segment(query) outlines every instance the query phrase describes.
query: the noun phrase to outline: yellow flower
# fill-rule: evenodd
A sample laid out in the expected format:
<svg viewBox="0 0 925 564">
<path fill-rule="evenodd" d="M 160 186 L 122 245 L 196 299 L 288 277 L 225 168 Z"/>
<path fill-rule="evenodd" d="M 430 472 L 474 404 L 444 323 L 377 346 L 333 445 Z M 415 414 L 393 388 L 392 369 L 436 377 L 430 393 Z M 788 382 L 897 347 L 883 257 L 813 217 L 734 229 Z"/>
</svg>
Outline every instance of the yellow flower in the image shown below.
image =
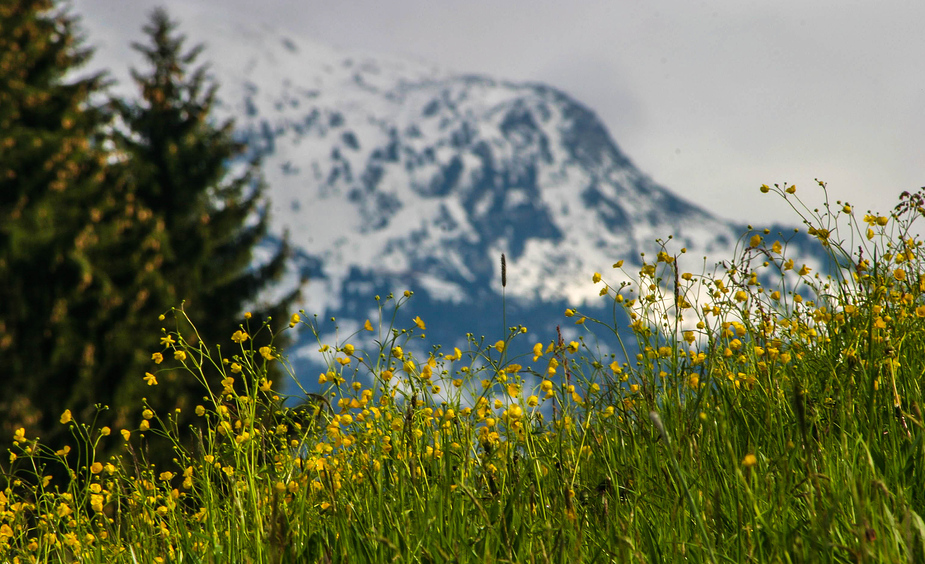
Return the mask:
<svg viewBox="0 0 925 564">
<path fill-rule="evenodd" d="M 505 343 L 503 340 L 499 340 L 494 344 L 494 348 L 499 352 L 503 351 L 505 347 Z"/>
<path fill-rule="evenodd" d="M 168 335 L 164 337 L 161 337 L 160 341 L 162 345 L 167 346 L 173 345 L 176 341 L 174 339 L 171 335 Z"/>
<path fill-rule="evenodd" d="M 275 358 L 272 353 L 270 346 L 264 346 L 259 348 L 260 353 L 267 361 L 272 360 Z"/>
<path fill-rule="evenodd" d="M 120 431 L 122 436 L 123 436 L 124 440 L 128 441 L 130 439 L 131 433 L 129 430 L 124 429 Z"/>
<path fill-rule="evenodd" d="M 403 351 L 401 346 L 396 346 L 392 348 L 391 353 L 394 358 L 401 360 L 403 357 Z"/>
<path fill-rule="evenodd" d="M 140 431 L 144 432 L 149 430 L 150 428 L 150 424 L 147 420 L 143 420 L 140 425 L 139 427 Z"/>
<path fill-rule="evenodd" d="M 345 344 L 342 348 L 343 351 L 346 355 L 351 356 L 354 354 L 355 348 L 352 344 Z"/>
<path fill-rule="evenodd" d="M 236 374 L 241 372 L 242 371 L 242 367 L 239 363 L 235 362 L 233 363 L 232 363 L 230 368 L 231 372 Z"/>
<path fill-rule="evenodd" d="M 163 357 L 162 353 L 158 352 L 154 352 L 151 357 L 155 364 L 159 364 L 163 362 Z"/>
<path fill-rule="evenodd" d="M 896 269 L 893 273 L 894 278 L 899 281 L 904 281 L 906 278 L 906 272 L 902 269 Z"/>
<path fill-rule="evenodd" d="M 177 360 L 181 361 L 181 362 L 186 360 L 187 356 L 186 352 L 181 350 L 175 352 L 174 357 Z"/>
<path fill-rule="evenodd" d="M 623 265 L 624 260 L 620 260 L 613 264 L 613 268 L 621 268 Z"/>
<path fill-rule="evenodd" d="M 791 194 L 795 193 L 796 189 L 796 186 L 794 185 L 790 185 L 792 186 L 787 187 L 785 191 L 786 193 Z"/>
<path fill-rule="evenodd" d="M 423 320 L 421 320 L 420 316 L 416 316 L 413 321 L 419 329 L 423 330 L 427 329 Z"/>
<path fill-rule="evenodd" d="M 153 411 L 149 409 L 145 409 L 142 413 L 143 418 L 147 420 L 147 419 L 151 419 L 154 415 Z"/>
<path fill-rule="evenodd" d="M 91 465 L 90 470 L 92 474 L 99 474 L 103 469 L 103 465 L 99 462 L 95 462 Z"/>
<path fill-rule="evenodd" d="M 808 274 L 811 270 L 811 268 L 810 268 L 804 264 L 798 272 L 799 276 L 804 276 Z"/>
<path fill-rule="evenodd" d="M 146 385 L 152 386 L 157 385 L 157 381 L 155 375 L 152 374 L 148 372 L 146 372 L 144 378 L 143 376 L 143 380 L 148 384 Z"/>
<path fill-rule="evenodd" d="M 62 424 L 66 424 L 72 421 L 72 414 L 70 410 L 66 409 L 62 414 L 60 418 L 60 423 Z"/>
<path fill-rule="evenodd" d="M 301 319 L 299 314 L 297 313 L 296 313 L 292 315 L 290 320 L 289 327 L 292 328 L 299 323 L 300 323 Z"/>
<path fill-rule="evenodd" d="M 364 329 L 368 331 L 372 332 L 374 329 L 369 319 L 367 319 L 364 324 Z"/>
<path fill-rule="evenodd" d="M 755 455 L 750 453 L 745 456 L 742 461 L 742 465 L 748 468 L 757 465 L 757 459 Z"/>
<path fill-rule="evenodd" d="M 756 234 L 751 237 L 749 244 L 749 246 L 755 248 L 759 246 L 762 242 L 763 238 L 760 234 Z"/>
<path fill-rule="evenodd" d="M 565 317 L 571 317 L 575 315 L 576 311 L 572 309 L 566 309 L 565 312 Z"/>
<path fill-rule="evenodd" d="M 579 343 L 575 341 L 571 341 L 568 345 L 567 347 L 567 351 L 572 354 L 576 353 L 579 349 Z"/>
<path fill-rule="evenodd" d="M 231 339 L 235 342 L 241 344 L 247 340 L 249 336 L 244 330 L 238 330 L 232 335 Z"/>
<path fill-rule="evenodd" d="M 264 379 L 261 379 L 259 386 L 259 389 L 263 392 L 267 392 L 271 391 L 272 381 Z"/>
<path fill-rule="evenodd" d="M 592 282 L 596 284 L 596 283 L 600 282 L 601 278 L 601 274 L 597 272 L 595 272 L 592 277 Z"/>
<path fill-rule="evenodd" d="M 767 193 L 770 191 L 770 187 L 768 185 L 764 184 L 762 184 L 760 188 L 760 191 L 763 193 Z"/>
<path fill-rule="evenodd" d="M 537 396 L 536 395 L 532 395 L 528 397 L 526 401 L 528 406 L 533 407 L 537 406 L 539 401 Z"/>
</svg>

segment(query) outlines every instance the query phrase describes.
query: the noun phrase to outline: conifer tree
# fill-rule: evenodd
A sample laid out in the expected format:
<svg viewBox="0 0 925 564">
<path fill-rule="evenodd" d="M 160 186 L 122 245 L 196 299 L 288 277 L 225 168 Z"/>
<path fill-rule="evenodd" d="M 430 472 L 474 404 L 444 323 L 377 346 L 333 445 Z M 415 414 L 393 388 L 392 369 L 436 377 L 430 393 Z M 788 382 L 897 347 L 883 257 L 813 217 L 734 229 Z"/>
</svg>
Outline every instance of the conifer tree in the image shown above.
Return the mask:
<svg viewBox="0 0 925 564">
<path fill-rule="evenodd" d="M 105 283 L 94 270 L 89 259 L 97 240 L 96 225 L 114 208 L 103 199 L 105 153 L 99 149 L 98 133 L 105 116 L 92 101 L 104 86 L 101 74 L 70 81 L 64 77 L 87 60 L 91 52 L 81 48 L 73 17 L 54 8 L 50 0 L 25 0 L 0 3 L 0 281 L 0 354 L 4 392 L 0 399 L 4 438 L 10 426 L 25 425 L 32 431 L 49 428 L 50 420 L 61 414 L 44 413 L 61 405 L 70 393 L 70 385 L 93 368 L 97 350 L 85 337 L 89 319 L 99 318 L 99 301 Z"/>
<path fill-rule="evenodd" d="M 245 160 L 246 147 L 234 139 L 232 121 L 216 122 L 212 115 L 218 86 L 208 75 L 206 66 L 195 66 L 203 46 L 184 49 L 185 37 L 175 31 L 177 26 L 163 9 L 156 9 L 144 29 L 149 42 L 132 44 L 143 56 L 147 68 L 131 72 L 142 96 L 137 101 L 116 103 L 126 128 L 116 144 L 126 154 L 126 167 L 136 198 L 164 224 L 166 237 L 158 270 L 168 284 L 168 306 L 182 306 L 195 322 L 206 346 L 231 346 L 230 336 L 241 323 L 244 307 L 255 307 L 254 316 L 258 319 L 272 314 L 277 320 L 273 328 L 280 329 L 297 291 L 272 304 L 256 305 L 261 291 L 283 273 L 289 252 L 285 243 L 260 268 L 252 268 L 254 248 L 267 236 L 268 208 L 257 162 Z M 189 413 L 204 393 L 197 382 L 173 382 L 162 388 Z M 153 348 L 159 336 L 153 333 L 149 338 Z"/>
<path fill-rule="evenodd" d="M 106 84 L 103 74 L 68 79 L 92 54 L 82 46 L 76 19 L 47 0 L 26 0 L 0 4 L 0 281 L 0 379 L 5 389 L 0 398 L 0 432 L 5 439 L 19 426 L 50 445 L 67 443 L 71 431 L 58 420 L 65 408 L 71 410 L 75 420 L 133 428 L 142 396 L 149 397 L 153 406 L 167 408 L 203 395 L 198 386 L 148 389 L 143 378 L 146 370 L 153 370 L 151 352 L 158 349 L 159 314 L 184 300 L 193 319 L 201 319 L 207 344 L 227 337 L 240 320 L 241 309 L 284 267 L 284 248 L 263 269 L 250 270 L 252 248 L 264 237 L 267 220 L 256 165 L 250 164 L 243 175 L 228 175 L 228 165 L 245 150 L 232 139 L 230 122 L 213 128 L 208 117 L 216 94 L 201 68 L 187 78 L 186 69 L 200 51 L 180 52 L 182 39 L 171 36 L 173 25 L 163 12 L 156 12 L 148 29 L 153 45 L 145 52 L 154 69 L 148 77 L 135 72 L 143 93 L 141 104 L 114 104 L 131 133 L 120 136 L 102 102 Z M 109 453 L 120 447 L 115 437 L 100 446 Z M 282 315 L 295 294 L 278 303 Z M 116 140 L 116 150 L 108 149 L 107 139 Z"/>
</svg>

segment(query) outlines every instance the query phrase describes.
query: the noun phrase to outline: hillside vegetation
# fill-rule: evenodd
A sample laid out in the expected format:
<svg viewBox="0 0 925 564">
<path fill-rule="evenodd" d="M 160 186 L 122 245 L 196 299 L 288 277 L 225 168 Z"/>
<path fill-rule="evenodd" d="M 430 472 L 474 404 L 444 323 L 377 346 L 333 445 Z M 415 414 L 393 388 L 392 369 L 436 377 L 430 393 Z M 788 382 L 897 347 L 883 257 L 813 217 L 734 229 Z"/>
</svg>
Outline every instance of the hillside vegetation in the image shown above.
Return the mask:
<svg viewBox="0 0 925 564">
<path fill-rule="evenodd" d="M 607 286 L 608 273 L 588 273 L 604 299 L 629 316 L 639 356 L 596 348 L 593 334 L 623 334 L 618 327 L 569 308 L 562 323 L 576 324 L 585 338 L 565 341 L 550 327 L 525 358 L 506 355 L 512 341 L 526 338 L 527 329 L 514 325 L 499 339 L 469 335 L 466 350 L 426 343 L 426 318 L 405 327 L 395 326 L 397 308 L 414 310 L 412 294 L 378 297 L 380 315 L 357 333 L 318 346 L 329 368 L 318 376 L 323 393 L 281 397 L 283 383 L 268 380 L 267 367 L 289 365 L 272 338 L 298 324 L 317 329 L 317 319 L 301 311 L 284 320 L 261 321 L 246 314 L 222 344 L 203 343 L 195 327 L 211 320 L 188 318 L 182 307 L 164 314 L 160 348 L 151 351 L 150 371 L 135 376 L 153 388 L 198 380 L 203 394 L 189 401 L 195 414 L 194 445 L 178 439 L 178 412 L 157 412 L 143 403 L 127 429 L 101 428 L 66 411 L 59 418 L 74 438 L 69 447 L 54 451 L 21 429 L 13 437 L 15 445 L 0 466 L 0 560 L 18 562 L 607 562 L 868 562 L 925 561 L 925 445 L 922 413 L 925 354 L 925 257 L 913 223 L 924 214 L 922 193 L 904 195 L 891 215 L 860 214 L 844 202 L 831 203 L 821 182 L 822 209 L 806 209 L 791 186 L 761 187 L 788 200 L 832 260 L 830 273 L 813 272 L 788 255 L 787 234 L 753 231 L 740 242 L 739 252 L 708 272 L 679 272 L 671 241 L 659 245 L 629 285 Z M 152 466 L 148 458 L 167 449 L 173 449 L 173 463 Z M 120 457 L 97 457 L 115 442 L 125 443 Z M 52 478 L 63 465 L 70 469 L 70 479 Z"/>
</svg>

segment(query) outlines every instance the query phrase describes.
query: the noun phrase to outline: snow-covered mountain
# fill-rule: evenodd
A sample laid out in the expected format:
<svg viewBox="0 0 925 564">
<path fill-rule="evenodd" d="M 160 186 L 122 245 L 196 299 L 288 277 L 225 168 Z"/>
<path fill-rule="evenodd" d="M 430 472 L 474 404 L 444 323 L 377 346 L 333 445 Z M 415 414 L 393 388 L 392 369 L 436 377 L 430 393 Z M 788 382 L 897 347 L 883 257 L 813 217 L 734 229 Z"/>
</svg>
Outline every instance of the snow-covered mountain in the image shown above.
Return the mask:
<svg viewBox="0 0 925 564">
<path fill-rule="evenodd" d="M 611 265 L 619 259 L 640 265 L 640 253 L 656 254 L 656 238 L 674 237 L 673 249 L 687 248 L 689 257 L 728 258 L 746 228 L 720 219 L 652 181 L 632 164 L 591 109 L 558 90 L 539 84 L 513 83 L 481 76 L 461 76 L 423 63 L 378 56 L 343 53 L 301 38 L 217 23 L 193 39 L 205 42 L 215 78 L 220 82 L 221 113 L 234 118 L 240 134 L 261 157 L 272 203 L 272 230 L 277 237 L 287 232 L 296 249 L 297 274 L 308 277 L 303 307 L 323 319 L 336 315 L 342 335 L 356 329 L 377 310 L 373 295 L 412 289 L 417 295 L 407 314 L 425 318 L 431 338 L 451 346 L 467 332 L 502 337 L 500 255 L 507 254 L 507 324 L 524 323 L 543 341 L 553 335 L 566 305 L 606 309 L 590 274 L 601 271 L 611 284 L 621 281 Z M 298 345 L 295 358 L 307 358 L 317 346 Z"/>
<path fill-rule="evenodd" d="M 478 76 L 457 76 L 424 64 L 375 57 L 353 56 L 295 39 L 266 34 L 245 36 L 238 31 L 233 55 L 223 45 L 215 65 L 225 106 L 252 147 L 263 155 L 277 233 L 288 228 L 293 242 L 322 260 L 324 276 L 334 288 L 346 281 L 352 269 L 415 281 L 436 298 L 465 301 L 466 287 L 498 277 L 500 253 L 506 252 L 510 276 L 509 295 L 532 299 L 581 301 L 598 294 L 587 282 L 590 273 L 623 258 L 633 261 L 659 237 L 670 235 L 693 253 L 719 254 L 741 235 L 741 228 L 721 220 L 653 182 L 632 165 L 591 110 L 564 93 L 540 84 L 519 84 Z"/>
</svg>

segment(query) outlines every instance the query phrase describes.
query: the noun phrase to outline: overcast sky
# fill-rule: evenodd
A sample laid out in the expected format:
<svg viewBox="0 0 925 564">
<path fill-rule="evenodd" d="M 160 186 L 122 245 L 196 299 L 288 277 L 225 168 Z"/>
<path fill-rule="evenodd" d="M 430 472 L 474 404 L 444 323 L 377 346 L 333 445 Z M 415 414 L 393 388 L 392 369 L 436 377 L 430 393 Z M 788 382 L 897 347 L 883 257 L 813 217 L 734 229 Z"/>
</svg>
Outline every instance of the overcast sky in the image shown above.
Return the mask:
<svg viewBox="0 0 925 564">
<path fill-rule="evenodd" d="M 809 205 L 820 205 L 823 197 L 812 179 L 828 181 L 831 200 L 844 199 L 863 209 L 888 212 L 903 190 L 915 191 L 925 183 L 925 1 L 815 1 L 801 0 L 750 1 L 638 0 L 593 1 L 493 0 L 199 0 L 74 0 L 75 11 L 84 16 L 84 27 L 104 61 L 127 51 L 128 40 L 140 38 L 140 28 L 153 6 L 166 5 L 180 20 L 219 13 L 340 47 L 424 59 L 456 71 L 554 85 L 593 109 L 604 120 L 616 142 L 641 170 L 661 184 L 724 217 L 761 224 L 774 220 L 797 221 L 784 202 L 757 192 L 761 183 L 795 183 Z M 222 55 L 206 51 L 208 59 Z"/>
</svg>

